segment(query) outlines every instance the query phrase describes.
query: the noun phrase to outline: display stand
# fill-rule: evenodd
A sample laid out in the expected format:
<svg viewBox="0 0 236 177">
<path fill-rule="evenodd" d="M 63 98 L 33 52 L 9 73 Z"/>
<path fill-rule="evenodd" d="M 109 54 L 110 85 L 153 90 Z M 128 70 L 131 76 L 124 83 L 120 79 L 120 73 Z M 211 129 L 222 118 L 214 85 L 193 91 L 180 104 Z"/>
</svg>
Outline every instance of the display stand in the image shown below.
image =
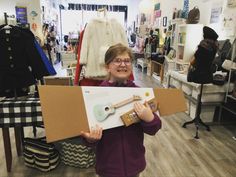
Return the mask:
<svg viewBox="0 0 236 177">
<path fill-rule="evenodd" d="M 196 117 L 191 121 L 185 122 L 182 127 L 186 128 L 187 125 L 190 124 L 194 123 L 196 127 L 196 134 L 194 138 L 199 139 L 198 133 L 199 127 L 199 125 L 202 125 L 207 128 L 205 129 L 208 131 L 210 131 L 210 127 L 204 123 L 201 119 L 200 114 L 201 114 L 201 110 L 202 102 L 201 103 L 202 92 L 204 84 L 201 84 L 200 91 L 199 96 L 198 94 L 198 99 L 196 113 Z"/>
</svg>

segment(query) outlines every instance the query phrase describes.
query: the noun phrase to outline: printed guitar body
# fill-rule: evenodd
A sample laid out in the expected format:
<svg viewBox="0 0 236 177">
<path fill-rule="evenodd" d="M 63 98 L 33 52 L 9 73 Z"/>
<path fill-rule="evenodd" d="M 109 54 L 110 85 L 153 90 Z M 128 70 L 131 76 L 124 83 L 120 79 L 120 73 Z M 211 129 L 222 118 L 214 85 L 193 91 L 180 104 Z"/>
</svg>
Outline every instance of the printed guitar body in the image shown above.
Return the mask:
<svg viewBox="0 0 236 177">
<path fill-rule="evenodd" d="M 141 97 L 139 96 L 134 95 L 134 96 L 131 97 L 133 98 L 130 98 L 113 105 L 112 103 L 104 104 L 106 105 L 99 104 L 94 106 L 93 109 L 94 116 L 96 117 L 97 121 L 101 122 L 105 120 L 110 115 L 115 113 L 115 109 L 125 105 L 134 101 L 141 100 Z"/>
<path fill-rule="evenodd" d="M 93 109 L 94 114 L 97 120 L 100 122 L 104 121 L 108 116 L 115 113 L 115 109 L 116 108 L 112 107 L 112 103 L 109 103 L 105 105 L 95 105 Z"/>
</svg>

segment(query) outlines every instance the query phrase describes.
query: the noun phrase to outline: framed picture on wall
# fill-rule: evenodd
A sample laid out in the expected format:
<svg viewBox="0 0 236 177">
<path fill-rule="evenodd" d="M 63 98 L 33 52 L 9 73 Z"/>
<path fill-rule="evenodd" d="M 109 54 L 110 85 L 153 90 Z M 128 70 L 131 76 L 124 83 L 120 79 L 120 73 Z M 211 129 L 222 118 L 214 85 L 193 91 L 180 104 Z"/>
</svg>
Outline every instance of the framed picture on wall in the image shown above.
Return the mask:
<svg viewBox="0 0 236 177">
<path fill-rule="evenodd" d="M 236 0 L 228 0 L 227 2 L 227 6 L 230 7 L 236 7 Z"/>
<path fill-rule="evenodd" d="M 161 17 L 161 10 L 158 10 L 154 11 L 154 17 L 157 18 Z"/>
<path fill-rule="evenodd" d="M 156 3 L 154 6 L 154 10 L 160 10 L 160 3 Z"/>
<path fill-rule="evenodd" d="M 167 25 L 167 17 L 163 17 L 163 27 L 166 27 Z"/>
<path fill-rule="evenodd" d="M 27 24 L 28 23 L 27 16 L 27 8 L 26 7 L 16 6 L 15 5 L 16 17 L 17 23 L 22 24 Z"/>
</svg>

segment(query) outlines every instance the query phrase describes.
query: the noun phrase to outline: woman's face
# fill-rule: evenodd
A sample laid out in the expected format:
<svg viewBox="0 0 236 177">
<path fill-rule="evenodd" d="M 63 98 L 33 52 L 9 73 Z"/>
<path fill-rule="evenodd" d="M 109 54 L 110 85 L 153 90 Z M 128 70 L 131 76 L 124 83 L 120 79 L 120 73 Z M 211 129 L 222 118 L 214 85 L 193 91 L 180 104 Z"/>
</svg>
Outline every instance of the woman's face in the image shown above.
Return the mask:
<svg viewBox="0 0 236 177">
<path fill-rule="evenodd" d="M 130 57 L 127 53 L 123 53 L 123 54 L 116 56 L 112 61 L 112 62 L 107 65 L 107 70 L 110 76 L 109 81 L 115 82 L 120 81 L 118 82 L 126 81 L 130 76 L 132 72 L 132 62 Z"/>
</svg>

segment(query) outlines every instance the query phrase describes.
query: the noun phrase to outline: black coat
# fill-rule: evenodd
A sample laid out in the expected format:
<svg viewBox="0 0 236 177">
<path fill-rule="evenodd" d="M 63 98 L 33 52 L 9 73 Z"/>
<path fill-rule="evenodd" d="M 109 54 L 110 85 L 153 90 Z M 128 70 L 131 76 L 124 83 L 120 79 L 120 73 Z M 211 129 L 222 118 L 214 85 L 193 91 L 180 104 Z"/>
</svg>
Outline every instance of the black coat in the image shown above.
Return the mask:
<svg viewBox="0 0 236 177">
<path fill-rule="evenodd" d="M 3 26 L 0 26 L 0 96 L 6 96 L 7 92 L 14 89 L 19 90 L 29 86 L 35 84 L 37 80 L 41 79 L 45 76 L 50 75 L 42 60 L 40 55 L 35 46 L 34 41 L 34 37 L 31 33 L 26 30 L 23 30 L 18 27 L 13 26 L 9 29 L 4 29 Z"/>
<path fill-rule="evenodd" d="M 195 59 L 195 61 L 193 65 L 196 70 L 195 71 L 195 76 L 192 82 L 205 84 L 208 83 L 212 83 L 213 79 L 212 64 L 213 61 L 215 57 L 217 49 L 216 42 L 215 42 L 211 40 L 202 40 L 197 50 L 194 55 Z"/>
</svg>

